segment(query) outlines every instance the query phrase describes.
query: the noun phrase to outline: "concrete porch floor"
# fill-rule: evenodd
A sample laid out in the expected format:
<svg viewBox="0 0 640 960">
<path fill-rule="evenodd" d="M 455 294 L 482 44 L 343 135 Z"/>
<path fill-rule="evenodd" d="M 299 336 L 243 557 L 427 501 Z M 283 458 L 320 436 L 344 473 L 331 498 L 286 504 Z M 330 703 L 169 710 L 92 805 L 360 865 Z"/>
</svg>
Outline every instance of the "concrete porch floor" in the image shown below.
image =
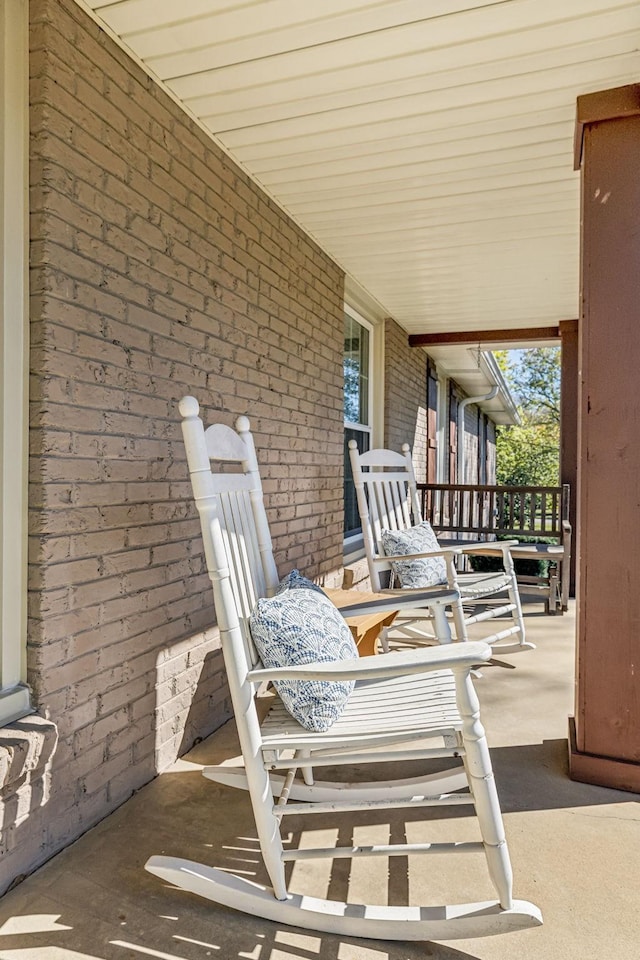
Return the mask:
<svg viewBox="0 0 640 960">
<path fill-rule="evenodd" d="M 233 725 L 228 724 L 127 802 L 120 809 L 0 900 L 0 960 L 201 960 L 205 958 L 267 960 L 418 960 L 636 960 L 640 955 L 640 796 L 572 782 L 567 777 L 567 717 L 573 711 L 574 616 L 545 617 L 540 602 L 527 606 L 527 628 L 538 650 L 506 658 L 516 669 L 488 668 L 476 685 L 482 704 L 514 868 L 516 897 L 533 901 L 543 910 L 544 927 L 489 939 L 439 944 L 392 944 L 297 931 L 231 911 L 171 888 L 143 870 L 148 856 L 163 853 L 232 868 L 264 881 L 247 796 L 202 779 L 199 767 L 238 756 Z M 375 860 L 323 862 L 299 862 L 295 867 L 290 889 L 342 898 L 349 883 L 350 898 L 383 902 L 389 888 L 394 903 L 408 894 L 413 903 L 492 898 L 482 857 L 417 857 L 392 859 L 390 868 Z M 371 818 L 368 825 L 351 831 L 346 820 L 340 828 L 340 842 L 398 842 L 405 834 L 413 840 L 475 837 L 475 823 L 464 808 L 453 808 L 454 817 L 425 821 L 424 812 Z M 332 844 L 337 833 L 310 818 L 293 818 L 293 844 L 317 845 L 321 834 Z"/>
</svg>

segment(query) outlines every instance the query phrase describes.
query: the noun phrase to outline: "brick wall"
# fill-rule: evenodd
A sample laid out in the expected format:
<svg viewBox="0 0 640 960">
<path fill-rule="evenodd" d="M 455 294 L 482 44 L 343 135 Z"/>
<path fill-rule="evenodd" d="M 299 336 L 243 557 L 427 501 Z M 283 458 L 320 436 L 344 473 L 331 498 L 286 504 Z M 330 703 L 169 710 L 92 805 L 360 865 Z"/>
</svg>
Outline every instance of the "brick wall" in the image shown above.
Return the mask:
<svg viewBox="0 0 640 960">
<path fill-rule="evenodd" d="M 427 403 L 426 399 L 427 379 L 427 354 L 421 349 L 409 348 L 407 332 L 392 319 L 386 319 L 385 324 L 385 400 L 384 445 L 399 452 L 404 442 L 410 443 L 418 483 L 426 481 L 427 433 Z"/>
<path fill-rule="evenodd" d="M 187 392 L 199 398 L 206 418 L 214 414 L 227 423 L 247 411 L 253 422 L 279 567 L 298 565 L 308 576 L 330 576 L 342 563 L 342 420 L 343 276 L 336 266 L 260 192 L 71 0 L 31 0 L 31 434 L 28 676 L 39 712 L 57 724 L 59 740 L 51 765 L 46 818 L 36 831 L 15 834 L 1 868 L 0 887 L 86 830 L 230 714 L 196 516 L 191 506 L 176 403 Z"/>
</svg>

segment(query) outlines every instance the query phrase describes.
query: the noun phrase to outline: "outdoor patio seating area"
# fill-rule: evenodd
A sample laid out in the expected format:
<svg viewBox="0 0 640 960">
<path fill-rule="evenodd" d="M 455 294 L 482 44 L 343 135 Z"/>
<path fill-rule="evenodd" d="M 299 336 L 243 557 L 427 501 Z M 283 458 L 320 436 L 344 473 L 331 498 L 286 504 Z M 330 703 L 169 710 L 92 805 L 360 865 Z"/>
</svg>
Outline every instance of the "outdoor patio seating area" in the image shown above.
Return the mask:
<svg viewBox="0 0 640 960">
<path fill-rule="evenodd" d="M 264 879 L 247 794 L 206 781 L 200 774 L 201 766 L 236 760 L 239 752 L 232 722 L 226 725 L 129 800 L 120 809 L 6 895 L 0 903 L 0 960 L 131 960 L 149 957 L 165 960 L 199 960 L 210 957 L 268 960 L 411 960 L 428 957 L 432 960 L 583 960 L 589 958 L 636 960 L 638 947 L 637 795 L 573 782 L 567 776 L 567 717 L 573 711 L 574 610 L 561 618 L 545 616 L 539 601 L 528 604 L 525 599 L 526 627 L 537 650 L 505 658 L 515 669 L 486 668 L 475 684 L 481 700 L 519 893 L 540 904 L 544 926 L 506 936 L 444 944 L 390 944 L 298 931 L 232 911 L 171 888 L 144 870 L 145 861 L 154 854 L 176 855 L 210 863 L 252 878 Z M 458 857 L 416 858 L 391 860 L 388 877 L 384 861 L 302 861 L 295 865 L 289 889 L 341 897 L 348 886 L 352 900 L 410 899 L 414 903 L 439 902 L 453 877 L 459 891 Z M 352 836 L 345 816 L 340 843 L 389 842 L 438 838 L 443 825 L 437 811 L 371 813 L 370 823 Z M 324 839 L 318 817 L 292 819 L 291 845 L 307 846 L 336 841 L 335 831 Z M 470 897 L 479 895 L 485 872 L 472 860 L 463 879 Z M 449 831 L 453 815 L 464 840 L 472 822 L 464 807 L 447 813 Z"/>
<path fill-rule="evenodd" d="M 0 0 L 0 324 L 2 328 L 0 658 L 0 960 L 311 960 L 640 960 L 640 696 L 639 440 L 640 0 L 443 0 L 334 0 L 318 5 L 280 0 Z"/>
</svg>

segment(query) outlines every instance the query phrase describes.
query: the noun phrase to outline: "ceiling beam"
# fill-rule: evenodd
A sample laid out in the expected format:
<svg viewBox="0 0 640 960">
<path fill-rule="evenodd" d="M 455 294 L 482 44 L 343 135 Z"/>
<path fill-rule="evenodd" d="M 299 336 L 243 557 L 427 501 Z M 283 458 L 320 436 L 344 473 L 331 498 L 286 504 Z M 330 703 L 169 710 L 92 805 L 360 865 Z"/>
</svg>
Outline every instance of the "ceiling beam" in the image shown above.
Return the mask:
<svg viewBox="0 0 640 960">
<path fill-rule="evenodd" d="M 460 332 L 413 334 L 408 337 L 410 347 L 423 347 L 444 345 L 493 343 L 497 344 L 510 343 L 522 343 L 534 341 L 560 340 L 559 326 L 542 327 L 499 330 L 489 330 Z"/>
</svg>

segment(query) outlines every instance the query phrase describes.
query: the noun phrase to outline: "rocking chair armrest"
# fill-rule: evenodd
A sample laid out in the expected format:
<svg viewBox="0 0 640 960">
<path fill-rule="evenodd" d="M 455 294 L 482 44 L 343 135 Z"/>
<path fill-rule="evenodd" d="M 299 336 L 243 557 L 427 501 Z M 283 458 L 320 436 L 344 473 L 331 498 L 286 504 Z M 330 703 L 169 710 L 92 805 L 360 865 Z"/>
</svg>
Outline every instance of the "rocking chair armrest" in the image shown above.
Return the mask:
<svg viewBox="0 0 640 960">
<path fill-rule="evenodd" d="M 410 609 L 442 605 L 450 605 L 458 601 L 460 597 L 459 590 L 451 589 L 445 587 L 435 587 L 431 589 L 404 589 L 400 592 L 396 591 L 390 591 L 388 596 L 383 599 L 378 598 L 338 608 L 343 617 L 347 618 L 372 614 Z"/>
<path fill-rule="evenodd" d="M 335 681 L 372 679 L 425 673 L 448 669 L 468 672 L 479 663 L 488 662 L 493 654 L 489 645 L 482 641 L 468 641 L 452 644 L 440 645 L 379 656 L 274 668 L 255 668 L 248 672 L 248 681 L 258 684 L 264 681 L 321 679 Z"/>
<path fill-rule="evenodd" d="M 519 541 L 515 539 L 511 540 L 497 541 L 488 541 L 472 542 L 462 545 L 458 544 L 460 551 L 464 554 L 479 554 L 498 551 L 504 554 L 519 545 Z"/>
<path fill-rule="evenodd" d="M 451 555 L 453 556 L 463 554 L 464 548 L 459 545 L 448 547 L 442 547 L 436 550 L 418 552 L 414 553 L 398 555 L 379 555 L 376 559 L 381 562 L 387 563 L 392 562 L 410 562 L 418 559 L 438 557 Z"/>
</svg>

